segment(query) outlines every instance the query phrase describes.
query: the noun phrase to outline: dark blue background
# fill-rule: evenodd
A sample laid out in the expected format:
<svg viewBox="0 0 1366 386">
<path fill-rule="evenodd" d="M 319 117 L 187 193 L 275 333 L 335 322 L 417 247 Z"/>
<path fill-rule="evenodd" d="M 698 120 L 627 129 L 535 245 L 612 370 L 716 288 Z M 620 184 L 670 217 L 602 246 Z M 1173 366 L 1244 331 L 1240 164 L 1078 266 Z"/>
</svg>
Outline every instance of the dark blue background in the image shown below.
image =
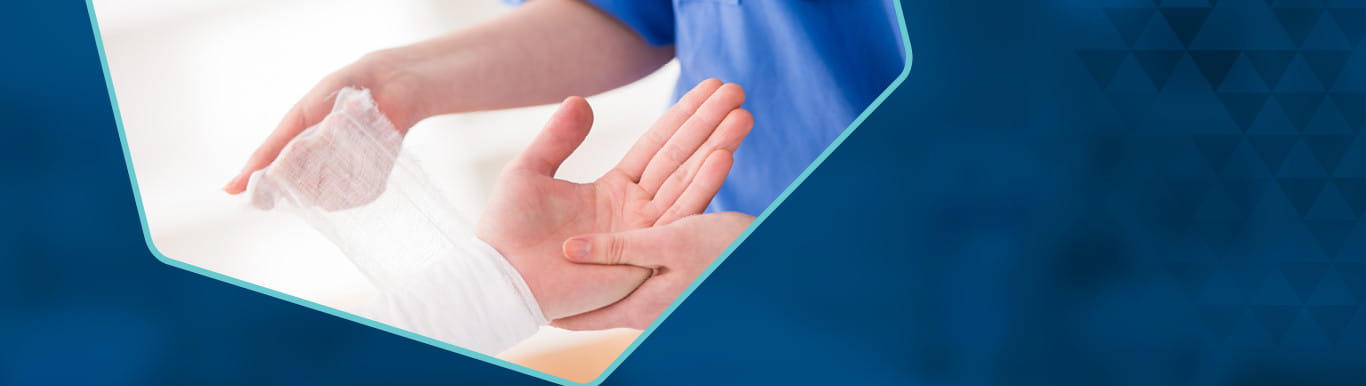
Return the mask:
<svg viewBox="0 0 1366 386">
<path fill-rule="evenodd" d="M 716 383 L 1065 384 L 1366 384 L 1366 226 L 1366 138 L 1358 137 L 1366 116 L 1366 4 L 1360 1 L 1158 0 L 909 0 L 904 2 L 916 63 L 908 81 L 622 365 L 608 383 L 712 384 Z M 148 253 L 143 240 L 85 7 L 77 1 L 18 1 L 0 11 L 0 163 L 0 384 L 373 384 L 542 383 L 528 377 L 161 264 Z"/>
</svg>

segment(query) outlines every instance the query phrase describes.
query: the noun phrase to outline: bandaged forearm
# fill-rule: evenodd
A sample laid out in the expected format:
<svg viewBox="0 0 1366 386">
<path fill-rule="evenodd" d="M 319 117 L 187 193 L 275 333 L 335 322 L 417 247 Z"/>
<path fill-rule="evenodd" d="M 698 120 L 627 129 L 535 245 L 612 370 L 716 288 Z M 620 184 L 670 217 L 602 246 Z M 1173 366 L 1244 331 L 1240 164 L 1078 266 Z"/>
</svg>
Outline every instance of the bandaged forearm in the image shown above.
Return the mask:
<svg viewBox="0 0 1366 386">
<path fill-rule="evenodd" d="M 253 203 L 259 208 L 285 210 L 298 215 L 330 240 L 380 291 L 379 298 L 355 311 L 358 315 L 491 356 L 534 334 L 546 322 L 539 305 L 517 270 L 490 246 L 472 236 L 472 227 L 437 192 L 415 161 L 400 152 L 402 137 L 379 111 L 367 91 L 346 88 L 338 92 L 334 109 L 321 123 L 304 131 L 287 145 L 273 164 L 252 176 L 250 188 Z"/>
<path fill-rule="evenodd" d="M 363 307 L 356 314 L 488 355 L 495 355 L 535 333 L 540 326 L 547 323 L 534 297 L 517 271 L 491 247 L 473 237 L 455 245 L 447 256 L 437 257 L 420 272 L 396 288 L 383 291 L 380 299 Z"/>
</svg>

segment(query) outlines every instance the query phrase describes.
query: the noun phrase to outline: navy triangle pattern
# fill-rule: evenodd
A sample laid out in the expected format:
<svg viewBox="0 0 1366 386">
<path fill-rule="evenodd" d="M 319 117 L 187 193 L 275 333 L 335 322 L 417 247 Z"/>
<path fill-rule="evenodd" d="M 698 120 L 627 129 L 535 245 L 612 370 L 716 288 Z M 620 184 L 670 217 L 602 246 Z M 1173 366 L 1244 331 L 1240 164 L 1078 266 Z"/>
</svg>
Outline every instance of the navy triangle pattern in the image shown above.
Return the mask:
<svg viewBox="0 0 1366 386">
<path fill-rule="evenodd" d="M 1184 51 L 1174 50 L 1141 50 L 1133 53 L 1139 64 L 1157 89 L 1163 89 L 1170 78 L 1178 63 L 1184 55 Z"/>
<path fill-rule="evenodd" d="M 1270 170 L 1279 170 L 1284 162 L 1293 146 L 1298 143 L 1300 137 L 1293 135 L 1261 135 L 1257 136 L 1249 136 L 1249 141 Z"/>
<path fill-rule="evenodd" d="M 1336 271 L 1340 273 L 1340 276 L 1347 288 L 1358 301 L 1366 300 L 1366 262 L 1336 262 L 1335 267 Z"/>
<path fill-rule="evenodd" d="M 1127 51 L 1119 50 L 1084 50 L 1078 52 L 1086 68 L 1095 79 L 1100 88 L 1107 88 L 1118 70 L 1120 65 L 1129 54 Z"/>
<path fill-rule="evenodd" d="M 1291 123 L 1297 130 L 1302 131 L 1307 127 L 1314 114 L 1318 111 L 1319 105 L 1325 97 L 1325 93 L 1305 92 L 1296 92 L 1292 93 L 1277 93 L 1275 97 L 1281 106 L 1285 115 L 1289 118 Z"/>
<path fill-rule="evenodd" d="M 1317 23 L 1310 31 L 1301 47 L 1302 49 L 1311 50 L 1322 50 L 1329 49 L 1333 50 L 1350 49 L 1350 46 L 1333 17 L 1325 15 L 1321 15 Z"/>
<path fill-rule="evenodd" d="M 1352 221 L 1355 217 L 1353 212 L 1334 183 L 1329 181 L 1309 209 L 1305 214 L 1305 220 L 1322 221 Z"/>
<path fill-rule="evenodd" d="M 1229 115 L 1243 132 L 1246 132 L 1252 125 L 1255 119 L 1262 109 L 1270 95 L 1269 93 L 1248 93 L 1226 92 L 1218 94 L 1219 98 Z"/>
<path fill-rule="evenodd" d="M 1327 179 L 1303 178 L 1283 178 L 1278 180 L 1282 190 L 1289 199 L 1291 203 L 1303 217 L 1320 194 L 1327 183 Z"/>
<path fill-rule="evenodd" d="M 1216 171 L 1223 170 L 1225 165 L 1236 146 L 1242 141 L 1240 136 L 1225 135 L 1223 136 L 1197 136 L 1192 138 L 1205 160 Z"/>
<path fill-rule="evenodd" d="M 1337 106 L 1348 124 L 1354 130 L 1361 130 L 1366 123 L 1366 93 L 1331 93 L 1331 98 Z"/>
<path fill-rule="evenodd" d="M 1240 57 L 1240 52 L 1235 50 L 1194 50 L 1189 53 L 1199 69 L 1211 85 L 1217 89 L 1222 83 L 1235 62 Z"/>
<path fill-rule="evenodd" d="M 1276 177 L 1283 179 L 1326 179 L 1329 175 L 1311 149 L 1301 140 L 1292 147 L 1281 167 L 1277 172 Z"/>
<path fill-rule="evenodd" d="M 1301 299 L 1308 299 L 1313 291 L 1322 279 L 1329 266 L 1327 262 L 1292 262 L 1290 263 L 1283 263 L 1280 268 L 1282 273 L 1291 287 Z"/>
<path fill-rule="evenodd" d="M 1347 306 L 1313 306 L 1309 307 L 1309 314 L 1312 315 L 1316 322 L 1324 331 L 1331 343 L 1337 343 L 1340 339 L 1344 330 L 1354 317 L 1360 308 L 1357 304 Z"/>
<path fill-rule="evenodd" d="M 1297 46 L 1301 46 L 1312 30 L 1318 23 L 1319 19 L 1323 12 L 1322 8 L 1277 8 L 1272 10 L 1282 27 L 1290 36 L 1292 40 Z"/>
<path fill-rule="evenodd" d="M 1301 310 L 1299 306 L 1252 306 L 1250 309 L 1254 319 L 1258 321 L 1270 336 L 1273 342 L 1279 343 L 1285 335 Z"/>
<path fill-rule="evenodd" d="M 1360 217 L 1366 213 L 1366 178 L 1338 178 L 1333 181 L 1338 188 L 1347 204 L 1353 212 L 1356 217 Z"/>
<path fill-rule="evenodd" d="M 1326 88 L 1331 88 L 1342 71 L 1348 59 L 1351 55 L 1351 51 L 1307 51 L 1302 53 L 1310 68 Z"/>
<path fill-rule="evenodd" d="M 1304 141 L 1323 165 L 1325 169 L 1330 172 L 1336 170 L 1339 164 L 1352 142 L 1352 137 L 1347 135 L 1323 135 L 1319 136 L 1312 135 L 1304 137 Z"/>
<path fill-rule="evenodd" d="M 1202 321 L 1212 341 L 1234 347 L 1333 345 L 1348 339 L 1366 340 L 1366 311 L 1360 306 L 1366 299 L 1366 202 L 1366 139 L 1357 138 L 1366 123 L 1366 8 L 1355 0 L 1133 0 L 1115 3 L 1094 16 L 1109 23 L 1121 47 L 1095 47 L 1076 51 L 1080 62 L 1112 107 L 1116 125 L 1132 129 L 1124 135 L 1151 141 L 1153 150 L 1170 156 L 1177 169 L 1155 171 L 1164 191 L 1184 191 L 1182 202 L 1172 204 L 1183 212 L 1177 226 L 1198 252 L 1172 257 L 1162 267 L 1172 291 L 1193 301 L 1191 320 Z M 1209 116 L 1205 105 L 1224 112 L 1217 117 Z"/>
<path fill-rule="evenodd" d="M 1296 54 L 1292 58 L 1285 71 L 1275 86 L 1275 90 L 1279 92 L 1323 92 L 1326 88 L 1315 74 L 1307 62 L 1302 55 Z"/>
<path fill-rule="evenodd" d="M 1306 127 L 1306 133 L 1315 134 L 1330 134 L 1347 135 L 1353 132 L 1342 116 L 1335 102 L 1325 96 L 1324 100 L 1319 106 L 1317 111 L 1311 118 Z"/>
<path fill-rule="evenodd" d="M 1245 52 L 1256 70 L 1269 87 L 1275 87 L 1285 72 L 1295 55 L 1295 51 L 1281 50 L 1254 50 Z"/>
<path fill-rule="evenodd" d="M 1366 8 L 1338 8 L 1327 10 L 1328 14 L 1332 16 L 1347 42 L 1353 47 L 1357 47 L 1366 35 Z"/>
<path fill-rule="evenodd" d="M 1330 257 L 1336 257 L 1341 249 L 1344 242 L 1346 240 L 1355 224 L 1355 220 L 1337 220 L 1335 221 L 1306 221 L 1306 225 L 1325 254 Z"/>
<path fill-rule="evenodd" d="M 1204 25 L 1210 14 L 1211 10 L 1207 7 L 1195 7 L 1165 8 L 1160 9 L 1160 14 L 1165 18 L 1168 24 L 1180 40 L 1184 47 L 1189 47 L 1191 42 Z"/>
<path fill-rule="evenodd" d="M 1132 47 L 1146 28 L 1156 11 L 1154 8 L 1112 8 L 1106 9 L 1106 13 L 1112 25 L 1126 43 Z"/>
<path fill-rule="evenodd" d="M 1246 53 L 1240 53 L 1239 57 L 1233 63 L 1227 73 L 1223 75 L 1222 81 L 1218 85 L 1217 90 L 1221 92 L 1266 93 L 1271 89 L 1263 78 L 1258 72 Z"/>
</svg>

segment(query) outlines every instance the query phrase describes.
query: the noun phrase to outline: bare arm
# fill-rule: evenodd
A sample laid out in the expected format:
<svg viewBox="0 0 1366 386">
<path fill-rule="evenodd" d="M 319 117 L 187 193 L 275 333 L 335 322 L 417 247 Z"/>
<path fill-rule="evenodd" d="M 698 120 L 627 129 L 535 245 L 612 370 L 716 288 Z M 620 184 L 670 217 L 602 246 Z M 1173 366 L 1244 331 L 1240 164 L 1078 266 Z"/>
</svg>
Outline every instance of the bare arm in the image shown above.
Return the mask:
<svg viewBox="0 0 1366 386">
<path fill-rule="evenodd" d="M 580 0 L 535 0 L 483 24 L 410 45 L 376 51 L 326 77 L 290 110 L 277 128 L 255 152 L 239 174 L 223 188 L 234 195 L 246 189 L 247 175 L 270 164 L 289 141 L 305 129 L 319 122 L 330 110 L 332 93 L 346 85 L 370 89 L 382 111 L 402 133 L 421 120 L 435 115 L 553 103 L 571 95 L 592 95 L 627 84 L 650 73 L 672 58 L 673 48 L 651 46 L 633 30 L 608 14 Z"/>
<path fill-rule="evenodd" d="M 651 73 L 672 58 L 673 48 L 650 46 L 635 32 L 608 14 L 580 0 L 539 0 L 532 1 L 505 15 L 480 25 L 433 39 L 406 46 L 377 52 L 377 60 L 393 64 L 391 69 L 423 83 L 420 87 L 430 103 L 424 103 L 424 116 L 552 103 L 571 95 L 592 95 L 627 84 Z"/>
</svg>

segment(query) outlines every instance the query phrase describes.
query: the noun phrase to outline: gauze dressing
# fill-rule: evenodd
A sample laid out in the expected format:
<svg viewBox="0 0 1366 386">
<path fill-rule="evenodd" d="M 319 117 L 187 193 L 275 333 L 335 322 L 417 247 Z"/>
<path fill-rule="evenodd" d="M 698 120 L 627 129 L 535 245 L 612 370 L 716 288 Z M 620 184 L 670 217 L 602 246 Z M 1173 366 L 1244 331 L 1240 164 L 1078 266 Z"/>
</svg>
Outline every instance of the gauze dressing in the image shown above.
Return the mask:
<svg viewBox="0 0 1366 386">
<path fill-rule="evenodd" d="M 356 314 L 491 356 L 534 334 L 538 327 L 547 323 L 533 295 L 517 271 L 496 250 L 473 236 L 472 226 L 441 197 L 413 158 L 401 150 L 402 136 L 377 107 L 369 92 L 348 87 L 339 91 L 332 111 L 318 124 L 303 131 L 284 148 L 271 166 L 252 174 L 248 189 L 253 205 L 262 209 L 285 210 L 296 214 L 329 239 L 382 292 L 379 300 L 356 311 Z"/>
</svg>

